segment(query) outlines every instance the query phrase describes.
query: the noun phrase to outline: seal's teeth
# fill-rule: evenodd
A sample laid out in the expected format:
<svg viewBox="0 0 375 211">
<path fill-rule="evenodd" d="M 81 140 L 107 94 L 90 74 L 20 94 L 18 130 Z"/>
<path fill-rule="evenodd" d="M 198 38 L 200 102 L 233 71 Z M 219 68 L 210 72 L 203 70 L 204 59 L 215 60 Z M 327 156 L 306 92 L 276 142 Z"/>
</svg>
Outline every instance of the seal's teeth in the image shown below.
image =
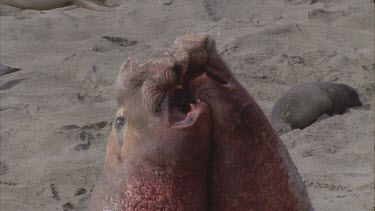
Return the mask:
<svg viewBox="0 0 375 211">
<path fill-rule="evenodd" d="M 178 90 L 182 90 L 183 88 L 181 85 L 177 84 L 173 86 L 175 87 L 174 88 Z"/>
<path fill-rule="evenodd" d="M 195 105 L 190 103 L 190 110 L 193 110 L 197 107 Z"/>
<path fill-rule="evenodd" d="M 197 103 L 200 103 L 202 101 L 199 99 L 197 99 Z"/>
</svg>

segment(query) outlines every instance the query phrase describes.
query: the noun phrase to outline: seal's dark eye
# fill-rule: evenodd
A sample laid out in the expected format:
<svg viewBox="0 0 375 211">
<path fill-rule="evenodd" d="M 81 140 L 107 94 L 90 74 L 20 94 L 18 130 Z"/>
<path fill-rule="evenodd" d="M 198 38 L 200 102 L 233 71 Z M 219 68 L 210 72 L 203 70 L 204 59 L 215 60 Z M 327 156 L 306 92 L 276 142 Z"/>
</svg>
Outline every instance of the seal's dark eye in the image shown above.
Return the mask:
<svg viewBox="0 0 375 211">
<path fill-rule="evenodd" d="M 125 118 L 122 116 L 120 116 L 116 118 L 115 121 L 115 127 L 118 129 L 122 128 L 124 126 L 125 122 Z"/>
</svg>

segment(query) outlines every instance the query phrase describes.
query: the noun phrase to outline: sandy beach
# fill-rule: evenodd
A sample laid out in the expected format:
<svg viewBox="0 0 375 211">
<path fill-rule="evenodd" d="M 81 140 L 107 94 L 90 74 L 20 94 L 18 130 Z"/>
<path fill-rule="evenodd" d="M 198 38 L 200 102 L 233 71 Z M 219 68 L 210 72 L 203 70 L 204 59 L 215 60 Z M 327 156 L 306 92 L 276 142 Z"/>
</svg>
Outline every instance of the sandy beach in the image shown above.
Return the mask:
<svg viewBox="0 0 375 211">
<path fill-rule="evenodd" d="M 0 210 L 8 211 L 19 210 L 86 210 L 91 193 L 103 167 L 107 139 L 117 107 L 113 91 L 113 84 L 121 65 L 129 55 L 136 54 L 150 48 L 168 47 L 177 37 L 190 33 L 207 32 L 216 39 L 218 51 L 236 77 L 255 99 L 269 118 L 276 99 L 293 86 L 310 81 L 322 81 L 348 84 L 357 90 L 363 103 L 362 107 L 348 109 L 346 113 L 321 120 L 302 130 L 297 129 L 281 136 L 306 185 L 315 210 L 324 211 L 340 210 L 357 211 L 374 210 L 374 2 L 370 0 L 233 0 L 160 0 L 156 1 L 136 0 L 111 0 L 118 6 L 107 12 L 94 11 L 80 7 L 72 6 L 43 11 L 27 10 L 0 5 L 0 62 L 22 70 L 0 76 Z"/>
</svg>

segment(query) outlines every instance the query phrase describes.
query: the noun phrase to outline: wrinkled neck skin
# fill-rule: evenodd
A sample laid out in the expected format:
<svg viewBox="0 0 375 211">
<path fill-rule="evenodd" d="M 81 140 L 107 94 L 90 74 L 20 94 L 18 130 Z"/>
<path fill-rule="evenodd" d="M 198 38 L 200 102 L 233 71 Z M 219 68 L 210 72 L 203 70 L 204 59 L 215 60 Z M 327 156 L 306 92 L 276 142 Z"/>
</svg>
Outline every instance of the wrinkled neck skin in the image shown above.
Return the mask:
<svg viewBox="0 0 375 211">
<path fill-rule="evenodd" d="M 228 80 L 227 84 L 221 84 L 207 77 L 197 92 L 202 94 L 198 97 L 209 105 L 212 112 L 213 142 L 209 171 L 209 210 L 313 210 L 307 192 L 295 166 L 292 161 L 287 150 L 272 128 L 261 109 L 250 95 L 232 75 L 226 69 L 225 65 L 219 58 L 211 57 L 209 63 L 205 67 L 207 72 L 213 71 L 217 75 Z"/>
<path fill-rule="evenodd" d="M 112 128 L 108 143 L 104 170 L 102 174 L 93 196 L 93 203 L 90 207 L 90 210 L 101 210 L 105 209 L 114 210 L 207 210 L 206 178 L 208 157 L 209 141 L 203 142 L 209 138 L 209 130 L 205 133 L 197 134 L 203 137 L 198 137 L 191 134 L 190 130 L 200 131 L 201 125 L 194 126 L 185 130 L 178 130 L 166 126 L 166 120 L 162 118 L 159 121 L 150 119 L 148 123 L 143 125 L 130 119 L 127 120 L 126 128 L 123 132 L 123 145 L 120 156 L 119 153 L 116 129 Z M 178 141 L 187 141 L 188 144 L 182 144 Z"/>
</svg>

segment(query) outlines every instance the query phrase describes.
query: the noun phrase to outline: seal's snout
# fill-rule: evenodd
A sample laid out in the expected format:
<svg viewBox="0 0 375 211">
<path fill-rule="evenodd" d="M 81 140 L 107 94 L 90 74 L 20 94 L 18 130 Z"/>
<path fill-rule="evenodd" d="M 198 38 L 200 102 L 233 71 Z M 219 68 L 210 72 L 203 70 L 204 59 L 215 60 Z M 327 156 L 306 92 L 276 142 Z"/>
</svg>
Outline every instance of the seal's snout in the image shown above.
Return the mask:
<svg viewBox="0 0 375 211">
<path fill-rule="evenodd" d="M 208 61 L 208 57 L 207 44 L 209 42 L 210 38 L 208 34 L 202 33 L 201 34 L 189 35 L 176 39 L 172 47 L 177 49 L 180 51 L 185 51 L 189 55 L 190 61 L 189 68 L 193 68 L 204 65 Z"/>
<path fill-rule="evenodd" d="M 223 84 L 227 84 L 229 79 L 230 81 L 232 77 L 229 70 L 224 63 L 220 58 L 216 50 L 216 43 L 213 37 L 205 33 L 187 35 L 183 37 L 178 38 L 174 43 L 173 47 L 181 51 L 185 51 L 188 55 L 190 60 L 188 73 L 186 74 L 188 79 L 186 80 L 192 81 L 194 78 L 202 76 L 205 72 L 207 77 L 208 76 L 213 79 L 219 83 Z"/>
</svg>

